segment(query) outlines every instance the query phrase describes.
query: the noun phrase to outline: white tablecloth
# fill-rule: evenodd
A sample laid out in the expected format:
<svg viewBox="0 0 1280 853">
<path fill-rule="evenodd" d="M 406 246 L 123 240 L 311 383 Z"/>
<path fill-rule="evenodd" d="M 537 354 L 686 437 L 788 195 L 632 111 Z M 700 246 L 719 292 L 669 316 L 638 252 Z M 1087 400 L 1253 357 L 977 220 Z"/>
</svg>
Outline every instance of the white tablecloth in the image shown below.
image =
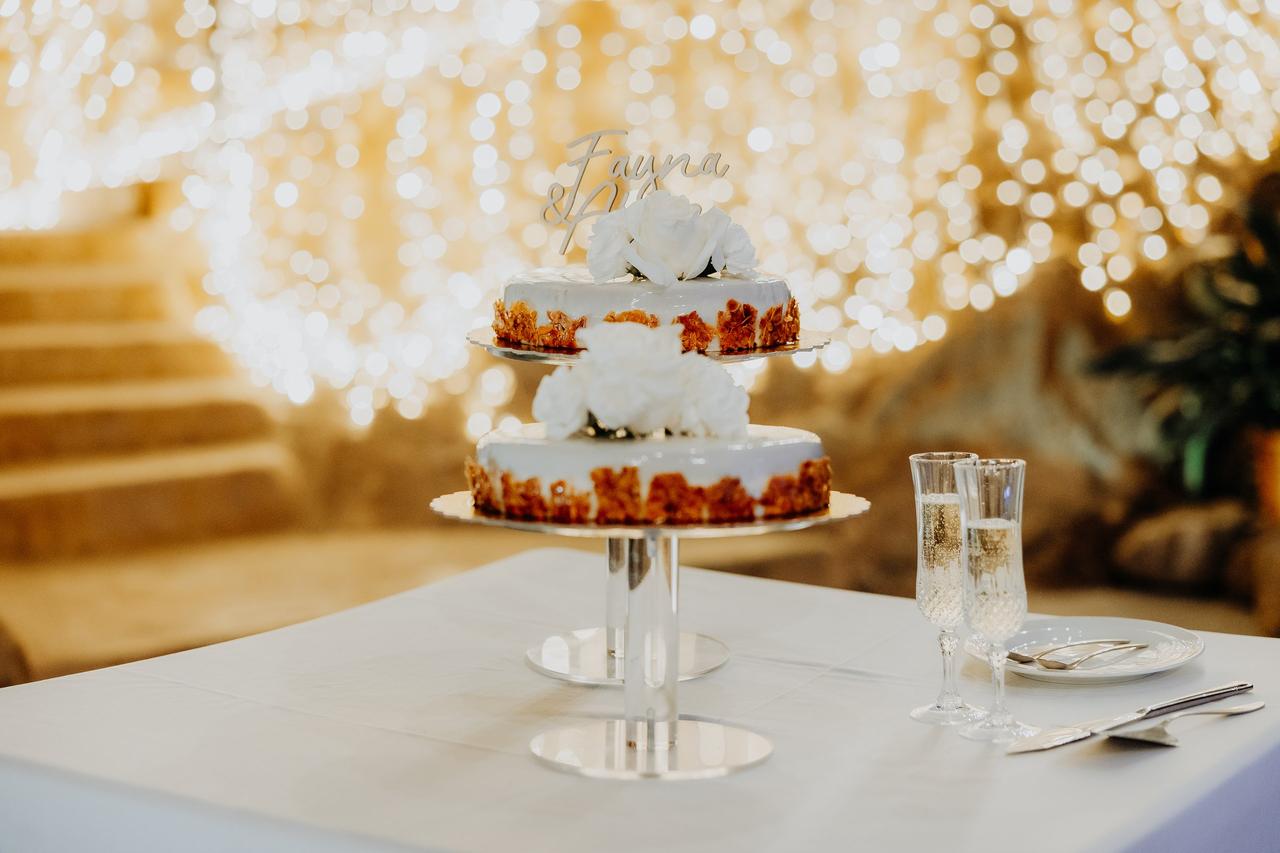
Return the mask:
<svg viewBox="0 0 1280 853">
<path fill-rule="evenodd" d="M 1233 720 L 1185 721 L 1180 749 L 1122 749 L 1101 740 L 1019 757 L 909 720 L 905 712 L 933 696 L 939 669 L 931 631 L 910 601 L 691 570 L 682 574 L 682 624 L 724 639 L 734 654 L 723 670 L 679 688 L 682 712 L 753 728 L 774 739 L 775 754 L 762 765 L 720 780 L 677 783 L 591 781 L 543 768 L 527 752 L 527 742 L 540 729 L 622 710 L 619 689 L 575 687 L 537 675 L 523 663 L 523 648 L 550 631 L 596 623 L 603 609 L 604 555 L 544 548 L 360 608 L 266 634 L 171 656 L 0 691 L 0 850 L 304 850 L 737 851 L 864 850 L 869 851 L 1280 850 L 1280 641 L 1208 634 L 1206 654 L 1181 670 L 1134 683 L 1097 688 L 1059 687 L 1010 678 L 1010 703 L 1022 718 L 1040 724 L 1073 723 L 1243 677 L 1275 708 Z M 985 673 L 972 662 L 964 668 L 964 692 L 979 703 L 988 697 Z"/>
</svg>

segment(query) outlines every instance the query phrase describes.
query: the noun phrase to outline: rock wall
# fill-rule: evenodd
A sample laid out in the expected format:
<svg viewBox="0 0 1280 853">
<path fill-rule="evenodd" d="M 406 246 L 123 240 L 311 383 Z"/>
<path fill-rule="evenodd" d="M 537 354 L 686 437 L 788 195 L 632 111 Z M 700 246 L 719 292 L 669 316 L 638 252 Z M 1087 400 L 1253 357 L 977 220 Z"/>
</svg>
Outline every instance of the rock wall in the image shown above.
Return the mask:
<svg viewBox="0 0 1280 853">
<path fill-rule="evenodd" d="M 1077 583 L 1102 580 L 1107 574 L 1107 555 L 1115 529 L 1154 480 L 1153 472 L 1134 459 L 1154 442 L 1131 390 L 1121 383 L 1091 375 L 1086 364 L 1115 334 L 1094 294 L 1086 293 L 1066 269 L 1052 271 L 1032 288 L 1000 302 L 988 312 L 958 314 L 944 340 L 908 353 L 881 358 L 858 378 L 806 376 L 801 383 L 779 375 L 754 399 L 753 416 L 808 426 L 823 435 L 833 456 L 837 485 L 872 499 L 875 522 L 838 526 L 824 583 L 909 595 L 914 585 L 914 509 L 907 455 L 928 450 L 970 450 L 984 456 L 1013 456 L 1028 460 L 1024 529 L 1026 571 L 1032 583 Z"/>
</svg>

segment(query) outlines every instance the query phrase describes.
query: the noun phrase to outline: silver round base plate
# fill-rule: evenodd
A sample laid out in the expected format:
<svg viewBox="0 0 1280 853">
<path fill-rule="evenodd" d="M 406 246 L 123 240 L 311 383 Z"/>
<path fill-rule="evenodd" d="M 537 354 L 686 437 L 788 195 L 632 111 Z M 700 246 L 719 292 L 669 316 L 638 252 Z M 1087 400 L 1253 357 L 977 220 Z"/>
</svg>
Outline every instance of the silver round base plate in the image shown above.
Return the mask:
<svg viewBox="0 0 1280 853">
<path fill-rule="evenodd" d="M 628 780 L 644 779 L 681 780 L 715 778 L 744 769 L 765 760 L 772 752 L 772 744 L 767 738 L 747 730 L 712 722 L 682 719 L 678 723 L 675 748 L 654 750 L 636 749 L 627 745 L 625 719 L 594 720 L 581 725 L 542 732 L 531 740 L 530 749 L 538 760 L 555 769 L 594 778 Z"/>
<path fill-rule="evenodd" d="M 526 653 L 527 662 L 535 670 L 548 676 L 584 685 L 623 685 L 623 661 L 621 657 L 610 659 L 606 649 L 606 629 L 597 627 L 549 636 L 539 644 L 530 647 Z M 724 643 L 714 638 L 699 634 L 682 632 L 680 636 L 680 680 L 684 681 L 708 674 L 727 662 L 730 652 Z"/>
</svg>

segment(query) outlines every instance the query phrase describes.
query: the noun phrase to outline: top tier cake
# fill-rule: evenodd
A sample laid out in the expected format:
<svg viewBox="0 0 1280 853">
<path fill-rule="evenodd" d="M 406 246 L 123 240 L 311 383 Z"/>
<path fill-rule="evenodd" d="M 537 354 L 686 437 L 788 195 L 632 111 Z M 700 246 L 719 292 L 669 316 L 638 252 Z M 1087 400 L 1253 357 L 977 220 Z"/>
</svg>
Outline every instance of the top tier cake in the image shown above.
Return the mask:
<svg viewBox="0 0 1280 853">
<path fill-rule="evenodd" d="M 495 307 L 493 327 L 497 339 L 509 345 L 571 351 L 581 349 L 578 332 L 610 322 L 636 322 L 652 327 L 679 325 L 683 350 L 702 352 L 744 352 L 773 349 L 799 340 L 799 309 L 785 281 L 755 273 L 756 253 L 744 229 L 716 207 L 705 211 L 681 197 L 659 189 L 596 220 L 585 266 L 534 270 L 511 279 Z"/>
</svg>

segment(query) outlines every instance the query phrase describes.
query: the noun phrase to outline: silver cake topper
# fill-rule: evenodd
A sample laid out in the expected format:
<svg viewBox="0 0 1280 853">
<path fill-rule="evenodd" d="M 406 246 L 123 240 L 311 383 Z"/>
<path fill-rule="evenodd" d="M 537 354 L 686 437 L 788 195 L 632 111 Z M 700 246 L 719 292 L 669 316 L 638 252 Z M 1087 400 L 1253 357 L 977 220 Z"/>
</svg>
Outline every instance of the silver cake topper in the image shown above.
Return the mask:
<svg viewBox="0 0 1280 853">
<path fill-rule="evenodd" d="M 666 155 L 660 164 L 652 154 L 630 157 L 620 153 L 609 160 L 608 177 L 594 186 L 577 202 L 588 167 L 592 160 L 613 155 L 613 149 L 600 147 L 601 138 L 608 136 L 626 137 L 627 131 L 620 129 L 604 129 L 584 135 L 568 143 L 569 150 L 585 144 L 585 152 L 566 163 L 578 171 L 570 188 L 555 181 L 549 188 L 541 213 L 543 220 L 554 226 L 567 225 L 560 249 L 561 255 L 567 251 L 577 226 L 584 220 L 607 213 L 645 195 L 657 187 L 678 167 L 684 177 L 709 176 L 724 177 L 730 166 L 720 164 L 721 152 L 708 152 L 695 167 L 690 154 Z M 619 204 L 621 186 L 627 187 Z M 603 198 L 603 204 L 596 205 Z"/>
</svg>

